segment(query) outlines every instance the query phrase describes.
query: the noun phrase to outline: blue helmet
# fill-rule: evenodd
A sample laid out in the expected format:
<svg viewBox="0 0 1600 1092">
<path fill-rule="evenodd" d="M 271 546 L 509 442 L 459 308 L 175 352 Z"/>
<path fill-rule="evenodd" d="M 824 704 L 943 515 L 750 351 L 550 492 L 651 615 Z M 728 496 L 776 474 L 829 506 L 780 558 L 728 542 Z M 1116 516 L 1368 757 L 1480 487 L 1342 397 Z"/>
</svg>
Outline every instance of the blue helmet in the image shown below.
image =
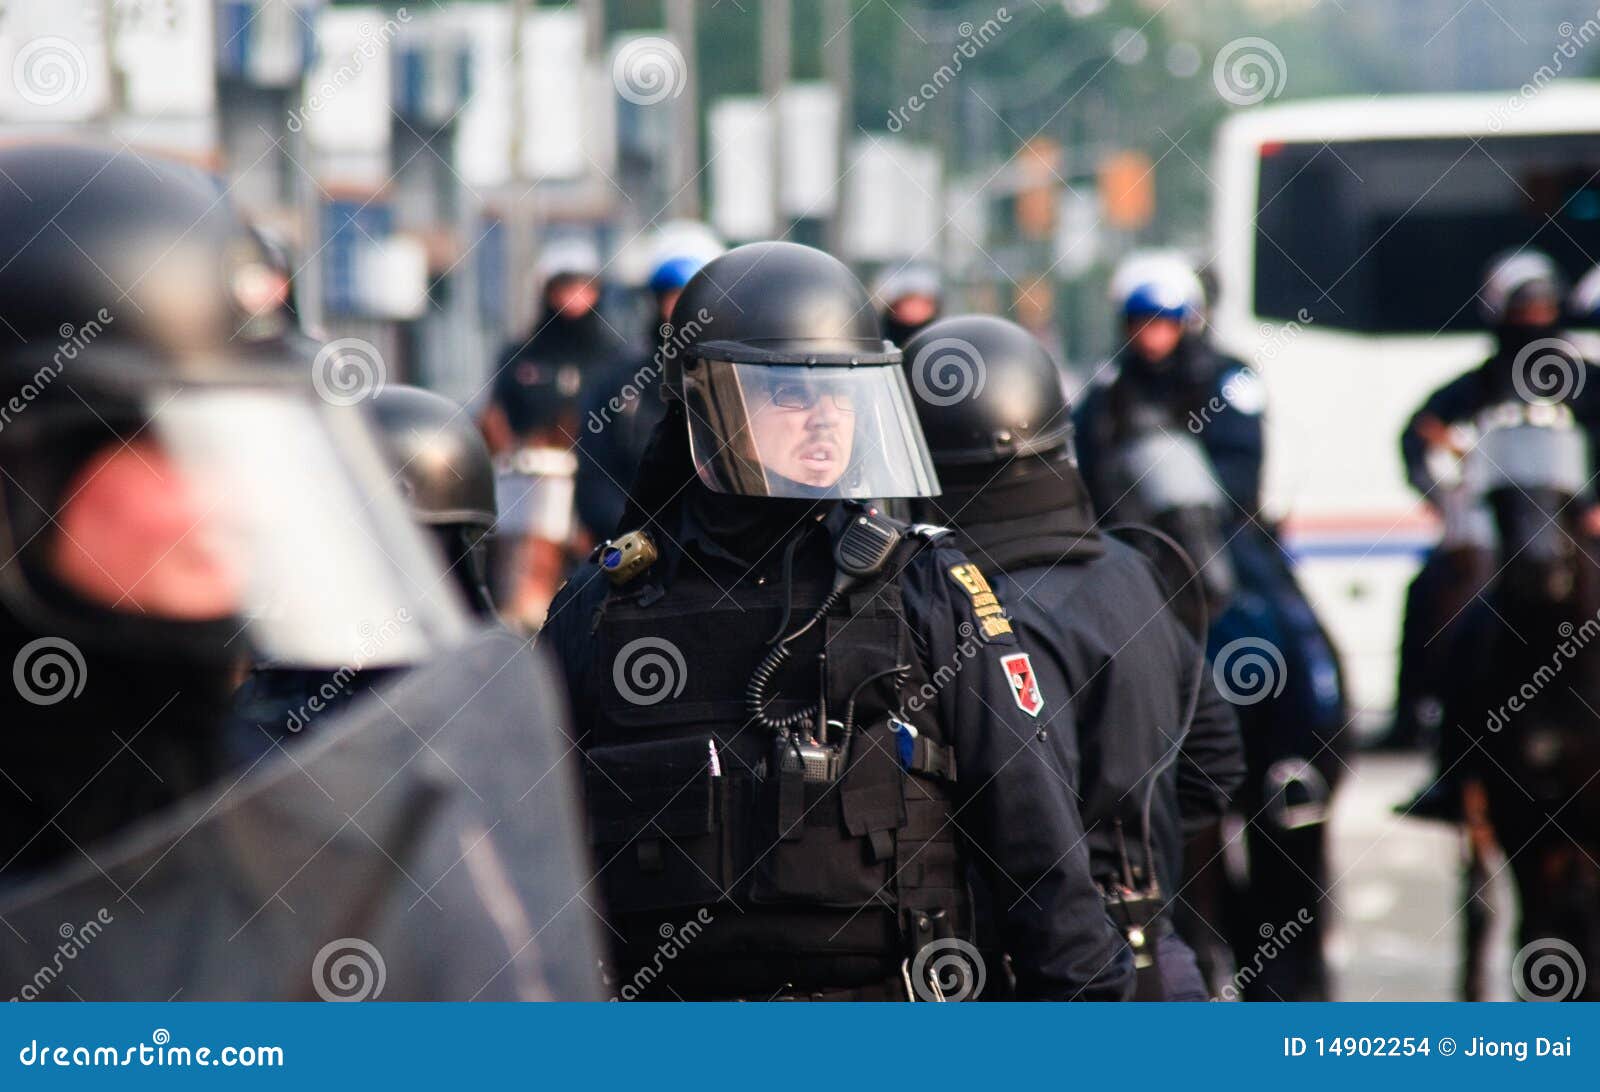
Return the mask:
<svg viewBox="0 0 1600 1092">
<path fill-rule="evenodd" d="M 1155 317 L 1183 321 L 1191 316 L 1190 300 L 1163 290 L 1164 286 L 1154 283 L 1144 283 L 1135 288 L 1124 298 L 1122 310 L 1125 318 L 1140 318 Z"/>
<path fill-rule="evenodd" d="M 1190 264 L 1174 251 L 1147 251 L 1133 253 L 1118 266 L 1111 279 L 1111 297 L 1124 318 L 1163 318 L 1187 322 L 1198 315 L 1203 302 L 1203 289 Z"/>
<path fill-rule="evenodd" d="M 674 256 L 660 260 L 652 271 L 648 280 L 648 289 L 658 295 L 671 291 L 681 290 L 706 263 L 706 258 L 695 256 Z"/>
</svg>

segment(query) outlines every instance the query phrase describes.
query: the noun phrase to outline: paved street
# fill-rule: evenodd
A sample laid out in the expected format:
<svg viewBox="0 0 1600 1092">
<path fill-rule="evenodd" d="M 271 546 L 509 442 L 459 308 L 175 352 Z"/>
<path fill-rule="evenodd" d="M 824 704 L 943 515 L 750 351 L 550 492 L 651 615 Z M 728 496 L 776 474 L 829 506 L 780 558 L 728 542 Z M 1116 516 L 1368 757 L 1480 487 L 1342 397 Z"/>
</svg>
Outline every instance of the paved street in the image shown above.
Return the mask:
<svg viewBox="0 0 1600 1092">
<path fill-rule="evenodd" d="M 1459 913 L 1461 885 L 1460 842 L 1455 831 L 1441 824 L 1398 817 L 1391 810 L 1393 804 L 1408 799 L 1429 773 L 1429 761 L 1416 755 L 1360 755 L 1339 792 L 1334 815 L 1334 899 L 1342 913 L 1330 946 L 1339 1000 L 1441 1000 L 1458 998 L 1457 982 L 1463 915 Z M 1509 967 L 1510 909 L 1507 884 L 1497 883 L 1494 895 L 1498 908 L 1495 951 L 1497 967 Z M 1498 997 L 1509 999 L 1505 970 L 1493 975 Z"/>
</svg>

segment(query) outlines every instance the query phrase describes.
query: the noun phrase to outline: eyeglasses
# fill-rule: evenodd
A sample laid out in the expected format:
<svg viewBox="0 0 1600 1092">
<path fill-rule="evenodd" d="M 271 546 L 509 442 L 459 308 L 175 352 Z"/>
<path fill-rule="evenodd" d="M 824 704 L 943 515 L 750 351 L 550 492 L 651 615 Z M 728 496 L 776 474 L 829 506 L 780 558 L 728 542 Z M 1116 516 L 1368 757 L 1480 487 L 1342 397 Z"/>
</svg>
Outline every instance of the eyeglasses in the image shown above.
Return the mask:
<svg viewBox="0 0 1600 1092">
<path fill-rule="evenodd" d="M 780 408 L 792 410 L 811 410 L 823 395 L 829 396 L 840 411 L 855 412 L 855 396 L 841 384 L 821 384 L 790 381 L 775 383 L 770 392 L 770 403 Z"/>
</svg>

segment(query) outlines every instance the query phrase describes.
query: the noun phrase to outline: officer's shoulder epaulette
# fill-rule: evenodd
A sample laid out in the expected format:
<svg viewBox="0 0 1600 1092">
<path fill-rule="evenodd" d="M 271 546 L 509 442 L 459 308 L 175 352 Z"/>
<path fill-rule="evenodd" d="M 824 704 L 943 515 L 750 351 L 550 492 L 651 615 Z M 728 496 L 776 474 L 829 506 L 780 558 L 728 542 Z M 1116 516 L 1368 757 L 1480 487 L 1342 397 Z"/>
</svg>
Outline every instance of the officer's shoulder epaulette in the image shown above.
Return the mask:
<svg viewBox="0 0 1600 1092">
<path fill-rule="evenodd" d="M 1008 615 L 979 567 L 970 561 L 964 561 L 946 568 L 947 575 L 968 598 L 980 633 L 985 642 L 1000 641 L 1007 644 L 1014 641 L 1012 625 Z"/>
</svg>

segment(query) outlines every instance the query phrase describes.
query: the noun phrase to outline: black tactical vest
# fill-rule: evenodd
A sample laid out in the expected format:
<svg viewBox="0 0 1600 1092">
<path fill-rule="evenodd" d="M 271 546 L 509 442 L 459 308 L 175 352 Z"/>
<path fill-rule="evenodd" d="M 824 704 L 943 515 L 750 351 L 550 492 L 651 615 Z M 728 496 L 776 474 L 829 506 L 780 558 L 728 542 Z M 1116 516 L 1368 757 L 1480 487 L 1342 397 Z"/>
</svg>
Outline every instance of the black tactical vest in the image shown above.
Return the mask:
<svg viewBox="0 0 1600 1092">
<path fill-rule="evenodd" d="M 692 559 L 683 558 L 668 589 L 643 576 L 611 593 L 595 615 L 596 658 L 588 685 L 587 787 L 593 839 L 610 922 L 623 935 L 611 985 L 623 997 L 726 997 L 905 996 L 905 961 L 930 941 L 969 934 L 969 898 L 952 813 L 953 754 L 927 701 L 914 698 L 928 680 L 903 612 L 896 575 L 926 541 L 908 537 L 879 575 L 858 586 L 800 638 L 767 690 L 769 717 L 781 718 L 821 702 L 816 715 L 785 737 L 749 717 L 747 685 L 780 626 L 790 635 L 814 615 L 834 576 L 821 528 L 810 528 L 791 581 L 746 579 L 726 591 Z"/>
</svg>

